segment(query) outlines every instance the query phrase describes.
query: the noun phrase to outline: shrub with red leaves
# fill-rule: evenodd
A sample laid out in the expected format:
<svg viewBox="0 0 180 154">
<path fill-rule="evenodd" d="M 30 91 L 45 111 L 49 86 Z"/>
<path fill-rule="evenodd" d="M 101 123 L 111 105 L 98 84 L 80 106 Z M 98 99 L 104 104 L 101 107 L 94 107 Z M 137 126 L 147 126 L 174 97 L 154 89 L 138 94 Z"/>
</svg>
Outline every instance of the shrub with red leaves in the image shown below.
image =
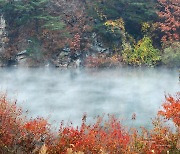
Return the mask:
<svg viewBox="0 0 180 154">
<path fill-rule="evenodd" d="M 160 12 L 159 10 L 158 15 L 161 20 L 160 24 L 159 22 L 159 27 L 164 34 L 165 34 L 162 38 L 162 42 L 167 43 L 167 41 L 171 42 L 175 41 L 179 41 L 180 39 L 179 31 L 180 29 L 180 4 L 179 0 L 158 0 L 160 7 Z"/>
<path fill-rule="evenodd" d="M 59 138 L 56 145 L 53 147 L 51 147 L 51 151 L 53 151 L 53 153 L 66 153 L 67 149 L 72 147 L 73 151 L 81 151 L 85 153 L 91 153 L 95 154 L 103 152 L 109 153 L 113 152 L 114 153 L 123 153 L 127 146 L 129 142 L 129 134 L 123 129 L 121 124 L 120 123 L 116 118 L 112 116 L 111 118 L 109 115 L 109 120 L 104 122 L 102 118 L 98 118 L 96 123 L 93 125 L 88 125 L 83 121 L 82 125 L 81 125 L 80 129 L 71 127 L 62 127 L 59 131 Z"/>
<path fill-rule="evenodd" d="M 15 103 L 11 104 L 9 104 L 5 96 L 1 96 L 0 99 L 0 152 L 4 151 L 3 150 L 8 152 L 14 150 L 14 145 L 15 147 L 18 142 L 21 137 L 21 133 L 20 135 L 22 123 L 21 118 L 21 109 L 16 107 L 16 105 Z"/>
<path fill-rule="evenodd" d="M 177 125 L 179 128 L 180 126 L 180 91 L 178 94 L 177 92 L 176 98 L 171 96 L 172 95 L 166 96 L 166 100 L 163 104 L 163 106 L 162 104 L 164 110 L 158 112 L 158 114 L 163 116 L 164 117 L 169 120 L 170 119 L 172 119 L 176 126 Z"/>
<path fill-rule="evenodd" d="M 16 102 L 13 102 L 13 103 L 8 100 L 7 100 L 6 96 L 0 96 L 0 153 L 26 153 L 30 153 L 34 151 L 35 152 L 38 148 L 38 144 L 44 144 L 41 140 L 43 136 L 47 141 L 46 136 L 50 137 L 48 126 L 49 126 L 46 120 L 42 119 L 43 118 L 38 118 L 34 120 L 27 122 L 26 121 L 25 117 L 22 116 L 21 108 L 16 107 Z"/>
</svg>

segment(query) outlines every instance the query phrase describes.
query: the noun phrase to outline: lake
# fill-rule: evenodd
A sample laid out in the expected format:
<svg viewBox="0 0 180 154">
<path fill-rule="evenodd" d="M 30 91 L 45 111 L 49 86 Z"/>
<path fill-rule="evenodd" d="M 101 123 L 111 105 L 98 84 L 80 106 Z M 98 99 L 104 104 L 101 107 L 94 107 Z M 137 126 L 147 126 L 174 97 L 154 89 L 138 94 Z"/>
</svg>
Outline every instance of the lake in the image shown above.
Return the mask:
<svg viewBox="0 0 180 154">
<path fill-rule="evenodd" d="M 88 118 L 88 122 L 91 122 L 94 117 L 98 115 L 109 114 L 113 114 L 120 118 L 125 125 L 136 127 L 142 126 L 151 127 L 151 120 L 156 114 L 164 100 L 164 95 L 169 93 L 174 94 L 178 91 L 180 91 L 179 74 L 178 69 L 152 68 L 127 68 L 105 69 L 71 69 L 63 70 L 52 68 L 0 68 L 0 91 L 7 92 L 8 98 L 13 100 L 17 99 L 18 100 L 17 104 L 21 106 L 24 111 L 28 111 L 28 118 L 33 117 L 42 116 L 49 119 L 52 125 L 57 127 L 63 119 L 65 123 L 72 121 L 74 126 L 80 125 L 83 114 L 86 113 Z M 136 120 L 132 122 L 131 118 L 133 113 L 136 113 Z"/>
</svg>

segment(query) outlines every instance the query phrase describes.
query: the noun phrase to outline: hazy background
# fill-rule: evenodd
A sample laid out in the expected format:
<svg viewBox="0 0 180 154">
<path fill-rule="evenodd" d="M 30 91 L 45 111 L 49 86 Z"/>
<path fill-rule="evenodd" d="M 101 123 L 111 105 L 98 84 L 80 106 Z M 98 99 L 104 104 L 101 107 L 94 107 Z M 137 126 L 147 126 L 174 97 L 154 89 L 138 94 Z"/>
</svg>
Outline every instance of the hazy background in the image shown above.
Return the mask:
<svg viewBox="0 0 180 154">
<path fill-rule="evenodd" d="M 76 69 L 78 70 L 62 70 L 50 68 L 33 69 L 17 68 L 6 69 L 2 68 L 0 71 L 0 91 L 7 92 L 8 97 L 11 99 L 17 99 L 19 104 L 25 111 L 28 110 L 29 118 L 39 116 L 48 117 L 49 121 L 55 126 L 58 126 L 62 119 L 66 123 L 72 121 L 74 125 L 79 125 L 83 114 L 87 113 L 89 123 L 96 115 L 109 114 L 115 114 L 117 117 L 122 119 L 125 124 L 138 127 L 143 125 L 147 127 L 151 126 L 151 120 L 156 114 L 164 99 L 164 94 L 173 94 L 180 90 L 180 85 L 178 80 L 179 74 L 178 70 L 169 70 L 161 68 L 156 69 L 150 68 L 146 69 L 142 68 L 128 68 L 93 70 L 88 69 L 84 70 Z M 137 118 L 133 123 L 131 117 L 133 113 L 136 113 Z"/>
</svg>

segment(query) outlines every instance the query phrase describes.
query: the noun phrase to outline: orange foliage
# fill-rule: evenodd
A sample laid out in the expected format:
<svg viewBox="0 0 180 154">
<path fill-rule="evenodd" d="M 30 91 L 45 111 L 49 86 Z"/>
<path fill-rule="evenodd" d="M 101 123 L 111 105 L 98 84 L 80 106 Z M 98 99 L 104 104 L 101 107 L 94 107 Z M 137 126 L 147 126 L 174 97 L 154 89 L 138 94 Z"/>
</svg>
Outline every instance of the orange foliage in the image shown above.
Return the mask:
<svg viewBox="0 0 180 154">
<path fill-rule="evenodd" d="M 150 140 L 149 145 L 150 149 L 154 150 L 156 152 L 154 153 L 161 154 L 159 153 L 165 152 L 169 150 L 174 147 L 177 141 L 177 134 L 176 136 L 172 133 L 168 127 L 164 126 L 163 125 L 159 117 L 157 118 L 153 121 L 153 123 L 154 127 L 152 131 L 151 129 L 150 136 Z"/>
<path fill-rule="evenodd" d="M 87 125 L 84 121 L 82 124 L 80 128 L 81 129 L 70 127 L 61 127 L 60 131 L 59 132 L 59 139 L 57 145 L 51 148 L 54 154 L 55 153 L 66 153 L 66 152 L 68 148 L 72 148 L 74 152 L 75 151 L 82 151 L 85 153 L 91 153 L 95 154 L 97 153 L 101 153 L 102 150 L 108 153 L 114 152 L 115 153 L 119 153 L 124 152 L 129 142 L 129 136 L 127 132 L 123 129 L 120 123 L 116 118 L 112 116 L 113 117 L 109 117 L 109 120 L 103 123 L 102 121 L 103 119 L 102 118 L 98 118 L 96 123 L 93 125 Z"/>
<path fill-rule="evenodd" d="M 1 96 L 3 97 L 0 97 L 0 147 L 4 145 L 9 145 L 9 146 L 13 145 L 13 144 L 20 136 L 19 132 L 22 124 L 20 116 L 21 116 L 21 109 L 16 107 L 16 104 L 9 104 L 5 96 Z"/>
<path fill-rule="evenodd" d="M 25 117 L 22 116 L 21 108 L 16 107 L 16 102 L 12 103 L 11 102 L 7 100 L 6 96 L 0 96 L 0 153 L 19 153 L 17 152 L 26 153 L 30 153 L 34 151 L 36 149 L 38 149 L 38 144 L 43 141 L 39 141 L 44 137 L 44 140 L 48 140 L 50 137 L 50 133 L 49 133 L 47 128 L 48 124 L 47 121 L 41 118 L 38 118 L 34 120 L 27 122 L 26 121 Z M 47 136 L 48 133 L 48 138 Z"/>
<path fill-rule="evenodd" d="M 180 125 L 180 91 L 178 94 L 177 92 L 177 96 L 176 98 L 171 96 L 172 95 L 166 96 L 166 100 L 163 104 L 163 106 L 162 104 L 164 110 L 163 111 L 159 111 L 158 114 L 163 116 L 167 119 L 170 120 L 168 119 L 172 119 L 175 124 L 179 127 Z"/>
<path fill-rule="evenodd" d="M 38 141 L 43 135 L 47 135 L 49 132 L 49 125 L 47 121 L 48 120 L 46 120 L 42 118 L 39 118 L 26 122 L 24 126 L 23 126 L 27 132 L 33 134 Z"/>
<path fill-rule="evenodd" d="M 70 47 L 72 51 L 75 51 L 80 50 L 80 42 L 81 38 L 79 34 L 77 34 L 79 33 L 75 34 L 71 42 L 70 43 Z"/>
</svg>

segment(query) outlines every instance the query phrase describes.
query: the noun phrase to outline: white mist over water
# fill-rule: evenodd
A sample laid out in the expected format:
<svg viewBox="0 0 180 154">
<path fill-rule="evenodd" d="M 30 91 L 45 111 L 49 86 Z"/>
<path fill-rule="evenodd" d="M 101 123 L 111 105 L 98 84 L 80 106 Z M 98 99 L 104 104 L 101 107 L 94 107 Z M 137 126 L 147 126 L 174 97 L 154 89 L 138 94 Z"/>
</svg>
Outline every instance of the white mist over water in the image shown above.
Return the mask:
<svg viewBox="0 0 180 154">
<path fill-rule="evenodd" d="M 126 68 L 112 69 L 94 70 L 96 69 L 88 70 L 62 70 L 50 68 L 37 68 L 35 69 L 19 68 L 8 69 L 3 67 L 0 71 L 0 91 L 6 92 L 9 98 L 18 100 L 18 104 L 22 107 L 24 111 L 28 110 L 28 116 L 34 118 L 38 116 L 48 117 L 50 122 L 55 126 L 58 126 L 63 119 L 66 123 L 72 121 L 75 126 L 80 125 L 83 114 L 86 112 L 90 122 L 96 115 L 109 114 L 113 114 L 119 118 L 123 118 L 124 123 L 132 127 L 132 122 L 131 117 L 133 113 L 136 113 L 137 117 L 135 121 L 133 121 L 133 126 L 137 127 L 142 126 L 151 127 L 151 120 L 156 114 L 161 105 L 164 100 L 164 95 L 169 93 L 174 94 L 180 90 L 180 85 L 178 79 L 179 75 L 177 70 L 171 70 L 160 68 L 156 69 L 152 68 Z"/>
</svg>

